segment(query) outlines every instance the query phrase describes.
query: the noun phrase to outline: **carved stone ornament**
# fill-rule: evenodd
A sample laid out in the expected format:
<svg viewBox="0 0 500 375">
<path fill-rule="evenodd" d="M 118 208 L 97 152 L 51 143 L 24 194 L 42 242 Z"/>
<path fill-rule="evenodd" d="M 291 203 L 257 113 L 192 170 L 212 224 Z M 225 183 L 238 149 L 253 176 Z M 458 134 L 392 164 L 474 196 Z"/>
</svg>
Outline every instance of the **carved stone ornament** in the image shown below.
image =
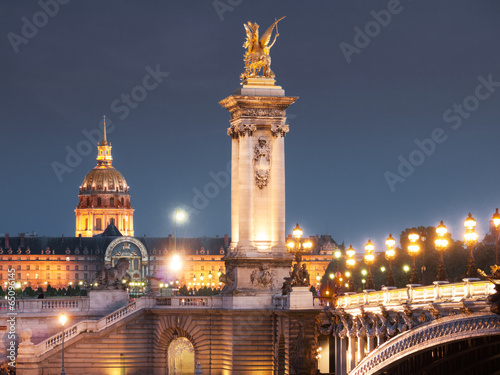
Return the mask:
<svg viewBox="0 0 500 375">
<path fill-rule="evenodd" d="M 222 292 L 228 292 L 234 290 L 236 286 L 235 283 L 236 278 L 235 271 L 235 267 L 232 265 L 228 265 L 226 268 L 226 273 L 221 273 L 221 275 L 219 278 L 220 281 L 225 284 L 224 288 L 223 288 Z"/>
<path fill-rule="evenodd" d="M 255 180 L 258 187 L 261 189 L 268 185 L 269 175 L 270 177 L 271 159 L 271 150 L 264 137 L 260 137 L 258 141 L 254 148 L 254 154 L 253 163 Z"/>
<path fill-rule="evenodd" d="M 250 124 L 240 124 L 239 127 L 239 136 L 252 136 L 253 134 L 256 130 L 256 125 Z"/>
<path fill-rule="evenodd" d="M 285 125 L 274 125 L 271 127 L 271 131 L 273 135 L 273 136 L 277 137 L 279 136 L 284 137 L 287 132 L 288 134 L 289 130 L 289 125 Z"/>
<path fill-rule="evenodd" d="M 275 270 L 269 270 L 269 266 L 265 265 L 261 265 L 258 269 L 253 271 L 250 277 L 252 284 L 262 288 L 272 288 L 275 286 L 277 279 L 277 275 Z"/>
</svg>

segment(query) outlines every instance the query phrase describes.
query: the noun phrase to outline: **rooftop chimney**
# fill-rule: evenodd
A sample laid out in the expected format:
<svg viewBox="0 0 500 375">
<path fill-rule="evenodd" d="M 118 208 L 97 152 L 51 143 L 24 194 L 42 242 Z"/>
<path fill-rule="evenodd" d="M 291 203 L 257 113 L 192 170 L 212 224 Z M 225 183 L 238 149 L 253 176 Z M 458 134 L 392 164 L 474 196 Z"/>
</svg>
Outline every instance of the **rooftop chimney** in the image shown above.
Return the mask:
<svg viewBox="0 0 500 375">
<path fill-rule="evenodd" d="M 25 235 L 24 233 L 20 233 L 20 247 L 24 247 L 25 243 Z"/>
<path fill-rule="evenodd" d="M 7 233 L 5 233 L 5 248 L 9 248 L 10 247 L 9 244 L 9 234 Z"/>
<path fill-rule="evenodd" d="M 229 246 L 229 239 L 228 234 L 225 234 L 224 237 L 224 244 L 226 247 Z"/>
</svg>

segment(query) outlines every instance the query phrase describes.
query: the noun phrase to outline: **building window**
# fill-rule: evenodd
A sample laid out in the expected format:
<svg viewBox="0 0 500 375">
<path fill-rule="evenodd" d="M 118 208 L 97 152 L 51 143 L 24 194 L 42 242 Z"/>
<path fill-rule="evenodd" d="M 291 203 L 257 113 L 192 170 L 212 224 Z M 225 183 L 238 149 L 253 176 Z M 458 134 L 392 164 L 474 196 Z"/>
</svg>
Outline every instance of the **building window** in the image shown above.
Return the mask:
<svg viewBox="0 0 500 375">
<path fill-rule="evenodd" d="M 30 270 L 30 265 L 27 265 L 27 268 L 25 269 Z"/>
<path fill-rule="evenodd" d="M 70 270 L 70 266 L 68 264 L 66 267 L 66 270 Z"/>
<path fill-rule="evenodd" d="M 49 280 L 50 280 L 50 273 L 46 273 L 46 279 Z"/>
<path fill-rule="evenodd" d="M 75 271 L 78 271 L 79 270 L 79 266 L 77 265 L 75 265 Z"/>
<path fill-rule="evenodd" d="M 20 265 L 16 268 L 19 270 L 21 270 L 21 266 Z"/>
<path fill-rule="evenodd" d="M 101 218 L 97 218 L 96 221 L 96 230 L 102 230 L 102 220 Z"/>
<path fill-rule="evenodd" d="M 79 274 L 77 273 L 75 273 L 75 280 L 78 280 L 79 278 Z"/>
<path fill-rule="evenodd" d="M 88 230 L 88 218 L 86 218 L 85 221 L 85 230 Z"/>
<path fill-rule="evenodd" d="M 66 279 L 69 279 L 70 278 L 70 274 L 68 273 L 66 273 Z"/>
<path fill-rule="evenodd" d="M 21 278 L 21 273 L 18 273 L 18 280 L 22 279 Z"/>
<path fill-rule="evenodd" d="M 202 264 L 201 269 L 201 271 L 204 271 L 204 266 Z"/>
<path fill-rule="evenodd" d="M 48 264 L 46 267 L 46 270 L 50 270 L 50 266 Z"/>
<path fill-rule="evenodd" d="M 39 265 L 36 265 L 36 270 L 39 270 L 40 269 Z"/>
<path fill-rule="evenodd" d="M 87 271 L 88 270 L 88 266 L 86 265 L 84 265 L 84 271 Z"/>
<path fill-rule="evenodd" d="M 97 206 L 99 206 L 100 207 L 102 203 L 102 201 L 101 197 L 98 197 L 97 200 Z"/>
<path fill-rule="evenodd" d="M 3 265 L 0 265 L 0 270 L 3 270 Z"/>
<path fill-rule="evenodd" d="M 59 265 L 57 265 L 57 270 L 60 271 L 61 270 L 61 266 Z"/>
<path fill-rule="evenodd" d="M 110 199 L 110 206 L 113 207 L 114 207 L 114 199 L 112 196 Z"/>
<path fill-rule="evenodd" d="M 86 273 L 84 273 L 84 280 L 87 280 L 88 278 L 88 274 Z"/>
<path fill-rule="evenodd" d="M 59 273 L 57 273 L 57 279 L 60 280 L 61 278 L 61 274 Z"/>
</svg>

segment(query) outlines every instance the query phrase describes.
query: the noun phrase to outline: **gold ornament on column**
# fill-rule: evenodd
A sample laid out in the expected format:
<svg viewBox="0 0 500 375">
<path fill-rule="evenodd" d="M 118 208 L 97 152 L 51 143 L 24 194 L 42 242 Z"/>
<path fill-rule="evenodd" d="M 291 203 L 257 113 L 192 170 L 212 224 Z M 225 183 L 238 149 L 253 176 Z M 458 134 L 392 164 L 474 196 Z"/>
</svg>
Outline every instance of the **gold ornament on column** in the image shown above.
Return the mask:
<svg viewBox="0 0 500 375">
<path fill-rule="evenodd" d="M 280 33 L 277 32 L 271 44 L 269 44 L 273 30 L 276 25 L 276 31 L 277 29 L 277 23 L 286 17 L 281 17 L 272 24 L 265 32 L 259 40 L 259 25 L 256 23 L 248 22 L 244 25 L 246 32 L 247 39 L 243 45 L 243 47 L 247 49 L 244 60 L 245 64 L 245 70 L 240 77 L 243 81 L 249 78 L 265 77 L 263 78 L 274 78 L 275 75 L 270 68 L 271 62 L 270 51 Z M 258 72 L 262 70 L 262 75 L 258 76 Z"/>
</svg>

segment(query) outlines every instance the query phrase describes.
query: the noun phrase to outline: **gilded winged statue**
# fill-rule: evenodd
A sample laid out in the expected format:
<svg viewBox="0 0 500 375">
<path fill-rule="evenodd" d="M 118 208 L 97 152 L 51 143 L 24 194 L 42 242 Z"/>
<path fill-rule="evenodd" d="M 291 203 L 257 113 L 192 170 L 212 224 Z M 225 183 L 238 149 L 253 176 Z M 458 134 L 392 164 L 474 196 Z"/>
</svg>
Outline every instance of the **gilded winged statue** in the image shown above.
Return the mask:
<svg viewBox="0 0 500 375">
<path fill-rule="evenodd" d="M 245 70 L 240 77 L 243 80 L 254 77 L 259 77 L 274 78 L 275 75 L 270 68 L 271 62 L 270 51 L 280 33 L 275 34 L 274 39 L 270 45 L 269 44 L 273 30 L 279 21 L 286 17 L 281 17 L 272 24 L 266 31 L 259 40 L 259 24 L 250 22 L 244 25 L 246 32 L 247 39 L 243 45 L 247 50 L 244 56 L 245 66 Z M 258 76 L 258 72 L 262 70 L 262 75 Z"/>
</svg>

